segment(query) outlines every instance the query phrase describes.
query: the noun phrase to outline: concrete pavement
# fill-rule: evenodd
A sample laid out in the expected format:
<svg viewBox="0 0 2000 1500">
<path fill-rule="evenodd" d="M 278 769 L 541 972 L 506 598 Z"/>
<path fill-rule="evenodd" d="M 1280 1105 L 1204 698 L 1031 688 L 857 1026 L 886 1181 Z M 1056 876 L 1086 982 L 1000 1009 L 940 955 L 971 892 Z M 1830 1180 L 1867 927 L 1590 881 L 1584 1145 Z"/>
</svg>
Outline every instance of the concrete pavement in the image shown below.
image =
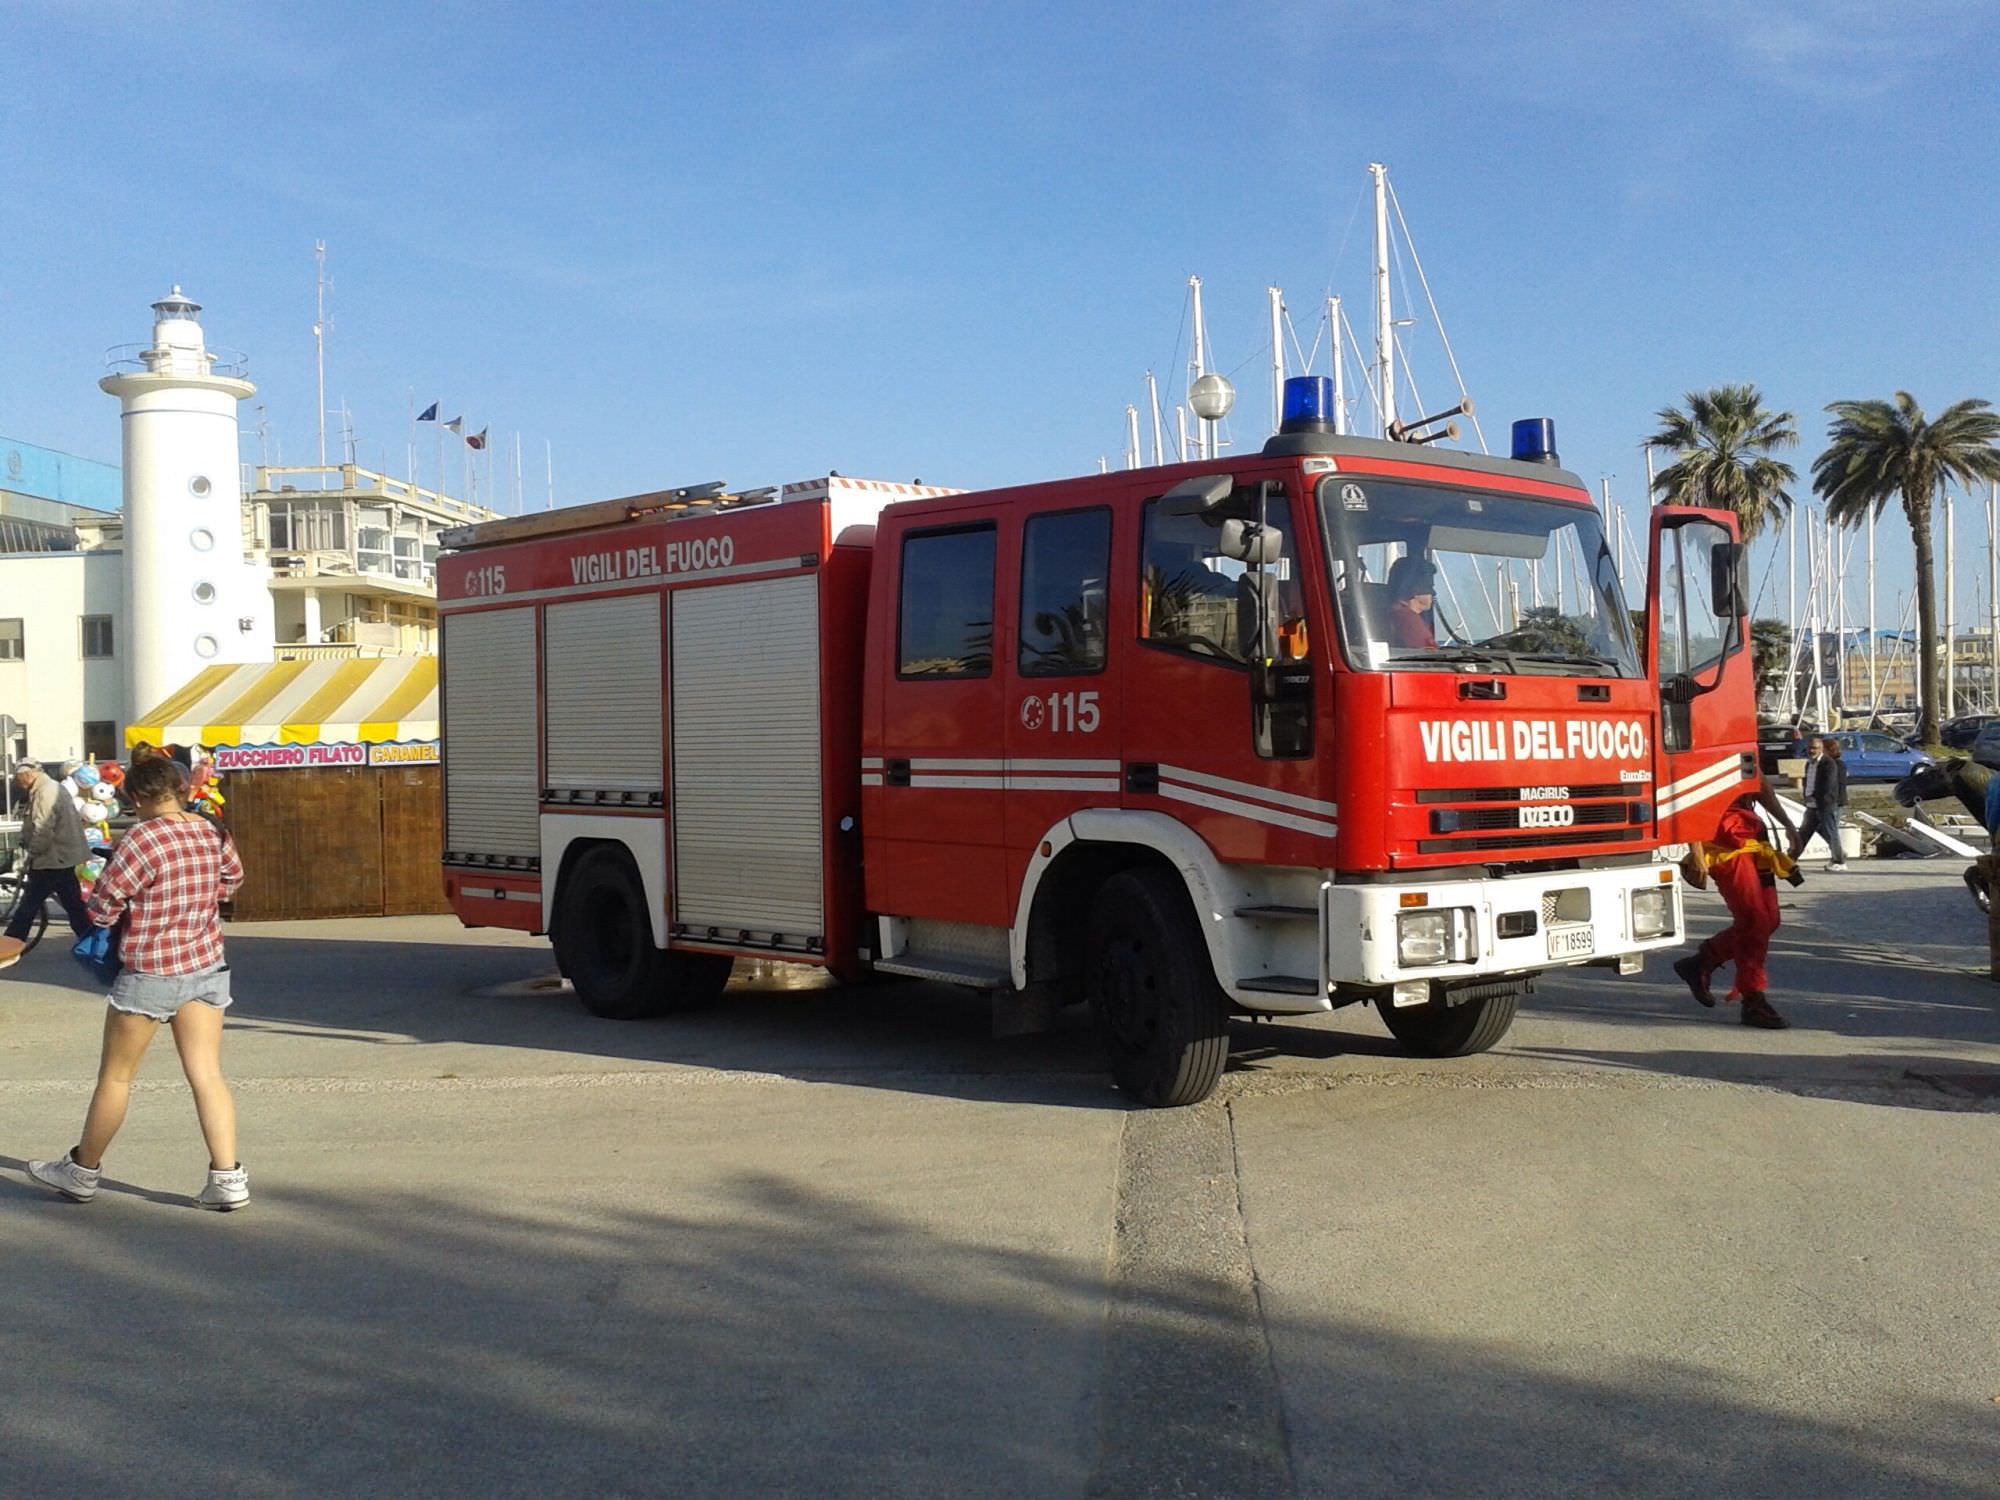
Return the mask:
<svg viewBox="0 0 2000 1500">
<path fill-rule="evenodd" d="M 65 1205 L 25 1180 L 20 1164 L 72 1140 L 94 1062 L 98 1006 L 59 953 L 37 953 L 0 983 L 0 1254 L 11 1311 L 0 1327 L 0 1491 L 8 1495 L 1089 1495 L 2000 1494 L 2000 992 L 1983 979 L 1983 922 L 1944 865 L 1872 862 L 1791 893 L 1773 965 L 1793 1032 L 1758 1034 L 1694 1006 L 1663 969 L 1631 982 L 1589 971 L 1547 984 L 1496 1054 L 1443 1064 L 1400 1055 L 1370 1014 L 1239 1028 L 1236 1063 L 1217 1099 L 1195 1110 L 1131 1114 L 1099 1079 L 1087 1030 L 992 1043 L 973 997 L 916 983 L 833 992 L 793 970 L 745 975 L 712 1013 L 641 1025 L 594 1021 L 548 984 L 545 945 L 426 919 L 235 928 L 239 1002 L 228 1041 L 256 1202 L 231 1218 L 186 1208 L 203 1164 L 188 1100 L 161 1042 L 95 1204 Z"/>
</svg>

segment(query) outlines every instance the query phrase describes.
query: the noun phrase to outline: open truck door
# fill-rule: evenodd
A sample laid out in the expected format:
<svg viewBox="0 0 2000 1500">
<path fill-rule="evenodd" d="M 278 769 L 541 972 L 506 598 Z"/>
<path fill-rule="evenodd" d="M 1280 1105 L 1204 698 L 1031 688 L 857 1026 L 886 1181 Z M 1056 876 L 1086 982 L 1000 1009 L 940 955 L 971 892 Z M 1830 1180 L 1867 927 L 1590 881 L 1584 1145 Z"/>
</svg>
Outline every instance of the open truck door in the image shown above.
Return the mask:
<svg viewBox="0 0 2000 1500">
<path fill-rule="evenodd" d="M 1749 641 L 1747 555 L 1734 514 L 1723 511 L 1662 505 L 1652 511 L 1647 604 L 1647 666 L 1660 702 L 1660 736 L 1655 801 L 1660 840 L 1667 844 L 1713 838 L 1721 814 L 1737 793 L 1757 780 L 1754 660 Z"/>
</svg>

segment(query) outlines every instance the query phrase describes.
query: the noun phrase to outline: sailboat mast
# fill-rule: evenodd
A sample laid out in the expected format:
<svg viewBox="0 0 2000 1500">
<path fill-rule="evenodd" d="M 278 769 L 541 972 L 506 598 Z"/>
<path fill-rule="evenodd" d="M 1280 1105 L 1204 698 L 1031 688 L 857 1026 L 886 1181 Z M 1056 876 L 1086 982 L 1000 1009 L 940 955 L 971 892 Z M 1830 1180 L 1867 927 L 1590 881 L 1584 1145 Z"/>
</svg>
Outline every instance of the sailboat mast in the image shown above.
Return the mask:
<svg viewBox="0 0 2000 1500">
<path fill-rule="evenodd" d="M 1161 410 L 1156 379 L 1153 371 L 1149 369 L 1145 374 L 1150 409 L 1154 465 L 1161 466 L 1165 463 L 1162 433 Z"/>
<path fill-rule="evenodd" d="M 316 379 L 318 414 L 318 463 L 323 469 L 326 465 L 326 402 L 324 386 L 324 352 L 325 246 L 323 241 L 315 241 L 316 277 L 316 312 L 313 330 L 316 348 Z"/>
<path fill-rule="evenodd" d="M 1945 717 L 1955 717 L 1957 713 L 1957 667 L 1955 650 L 1956 596 L 1953 499 L 1948 489 L 1943 496 L 1944 560 L 1944 605 L 1943 634 L 1945 676 L 1944 705 Z"/>
<path fill-rule="evenodd" d="M 1792 634 L 1792 660 L 1798 663 L 1798 527 L 1787 521 L 1784 530 L 1784 622 Z M 1784 717 L 1798 719 L 1798 673 L 1795 669 L 1784 679 Z"/>
<path fill-rule="evenodd" d="M 1140 446 L 1138 412 L 1136 406 L 1128 403 L 1124 408 L 1126 420 L 1127 438 L 1127 469 L 1135 469 L 1141 468 L 1142 458 Z"/>
<path fill-rule="evenodd" d="M 1205 331 L 1200 276 L 1194 275 L 1189 278 L 1192 307 L 1193 346 L 1190 367 L 1191 372 L 1190 387 L 1205 374 Z M 1210 424 L 1204 421 L 1197 425 L 1196 454 L 1199 459 L 1210 457 Z"/>
<path fill-rule="evenodd" d="M 1375 270 L 1377 397 L 1381 436 L 1387 437 L 1395 420 L 1394 367 L 1394 333 L 1391 304 L 1386 165 L 1371 162 L 1368 169 L 1373 180 L 1375 219 Z"/>
<path fill-rule="evenodd" d="M 1875 522 L 1872 512 L 1867 524 L 1866 545 L 1866 606 L 1868 639 L 1867 654 L 1869 689 L 1871 705 L 1879 703 L 1877 643 Z"/>
<path fill-rule="evenodd" d="M 1347 427 L 1344 387 L 1344 351 L 1342 341 L 1341 299 L 1336 295 L 1328 297 L 1328 309 L 1334 408 L 1333 419 L 1335 435 L 1346 435 Z"/>
<path fill-rule="evenodd" d="M 1283 389 L 1286 365 L 1282 339 L 1283 296 L 1281 289 L 1274 285 L 1267 288 L 1272 345 L 1272 397 L 1273 405 L 1272 432 L 1277 432 L 1283 421 Z"/>
</svg>

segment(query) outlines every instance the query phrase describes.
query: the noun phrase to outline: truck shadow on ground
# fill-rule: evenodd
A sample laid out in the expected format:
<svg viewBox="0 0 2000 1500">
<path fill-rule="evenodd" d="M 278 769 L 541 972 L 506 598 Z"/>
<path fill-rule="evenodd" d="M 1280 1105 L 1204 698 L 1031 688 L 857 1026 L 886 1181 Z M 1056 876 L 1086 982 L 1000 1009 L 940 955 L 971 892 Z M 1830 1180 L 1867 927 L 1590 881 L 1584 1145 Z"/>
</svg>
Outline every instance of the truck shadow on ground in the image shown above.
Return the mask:
<svg viewBox="0 0 2000 1500">
<path fill-rule="evenodd" d="M 1104 1431 L 1105 1284 L 1090 1258 L 1004 1251 L 953 1239 L 787 1178 L 748 1175 L 703 1187 L 700 1212 L 643 1210 L 595 1185 L 558 1202 L 492 1202 L 491 1184 L 434 1180 L 421 1191 L 382 1192 L 356 1170 L 337 1191 L 265 1187 L 251 1212 L 227 1219 L 117 1198 L 70 1206 L 19 1180 L 8 1161 L 0 1185 L 11 1248 L 0 1432 L 13 1500 L 85 1494 L 506 1497 L 543 1495 L 1129 1497 L 1206 1492 L 1143 1458 L 1152 1431 Z M 2000 1439 L 1983 1391 L 1961 1402 L 1859 1396 L 1822 1421 L 1775 1409 L 1753 1385 L 1679 1359 L 1675 1344 L 1583 1374 L 1480 1339 L 1415 1336 L 1388 1327 L 1394 1313 L 1284 1327 L 1280 1390 L 1344 1393 L 1337 1427 L 1291 1426 L 1270 1496 L 1451 1494 L 1792 1495 L 1991 1497 Z M 1147 1291 L 1180 1314 L 1178 1351 L 1198 1370 L 1208 1341 L 1230 1338 L 1227 1289 L 1192 1276 Z M 1158 1398 L 1180 1429 L 1225 1442 L 1234 1392 L 1187 1382 L 1172 1358 L 1157 1368 Z M 1727 1317 L 1727 1297 L 1689 1318 Z M 1104 1468 L 1109 1450 L 1140 1461 Z"/>
<path fill-rule="evenodd" d="M 229 933 L 235 1002 L 229 1014 L 232 1032 L 297 1037 L 302 1041 L 402 1048 L 456 1044 L 773 1074 L 797 1079 L 987 1100 L 1127 1108 L 1106 1076 L 1099 1044 L 1084 1007 L 1065 1008 L 1049 1033 L 995 1039 L 987 998 L 953 986 L 903 980 L 842 986 L 815 970 L 742 961 L 722 1001 L 699 1011 L 639 1021 L 612 1021 L 590 1016 L 561 984 L 547 951 L 518 946 L 329 940 L 261 935 L 253 925 Z M 1233 1027 L 1235 1066 L 1254 1061 L 1285 1033 L 1283 1050 L 1313 1057 L 1396 1054 L 1389 1039 L 1241 1023 Z M 67 964 L 34 978 L 87 992 L 83 971 Z M 343 1071 L 332 1059 L 307 1067 Z"/>
</svg>

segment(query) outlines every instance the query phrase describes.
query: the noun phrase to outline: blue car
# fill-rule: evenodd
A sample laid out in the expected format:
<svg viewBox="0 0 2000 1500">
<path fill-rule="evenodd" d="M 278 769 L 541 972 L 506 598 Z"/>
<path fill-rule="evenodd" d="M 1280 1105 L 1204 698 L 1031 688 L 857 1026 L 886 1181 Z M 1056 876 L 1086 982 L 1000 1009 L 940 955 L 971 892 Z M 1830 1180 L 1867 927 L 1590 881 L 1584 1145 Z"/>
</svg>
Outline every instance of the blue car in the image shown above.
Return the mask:
<svg viewBox="0 0 2000 1500">
<path fill-rule="evenodd" d="M 1873 732 L 1835 731 L 1817 737 L 1838 741 L 1849 783 L 1876 781 L 1898 781 L 1919 769 L 1933 764 L 1932 757 L 1905 745 L 1891 735 Z M 1790 749 L 1791 758 L 1805 758 L 1809 753 L 1809 737 L 1795 740 Z"/>
</svg>

